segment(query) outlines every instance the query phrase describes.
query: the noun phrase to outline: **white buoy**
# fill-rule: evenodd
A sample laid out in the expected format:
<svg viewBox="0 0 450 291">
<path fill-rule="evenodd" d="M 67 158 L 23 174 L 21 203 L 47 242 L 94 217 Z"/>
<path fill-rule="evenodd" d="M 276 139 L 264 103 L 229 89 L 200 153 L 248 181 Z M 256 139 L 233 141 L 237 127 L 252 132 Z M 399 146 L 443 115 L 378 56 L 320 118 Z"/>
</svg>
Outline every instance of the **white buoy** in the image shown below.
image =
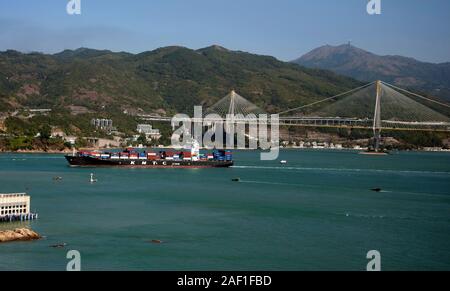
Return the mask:
<svg viewBox="0 0 450 291">
<path fill-rule="evenodd" d="M 94 178 L 94 174 L 92 172 L 90 175 L 90 182 L 93 183 L 97 182 L 97 179 Z"/>
</svg>

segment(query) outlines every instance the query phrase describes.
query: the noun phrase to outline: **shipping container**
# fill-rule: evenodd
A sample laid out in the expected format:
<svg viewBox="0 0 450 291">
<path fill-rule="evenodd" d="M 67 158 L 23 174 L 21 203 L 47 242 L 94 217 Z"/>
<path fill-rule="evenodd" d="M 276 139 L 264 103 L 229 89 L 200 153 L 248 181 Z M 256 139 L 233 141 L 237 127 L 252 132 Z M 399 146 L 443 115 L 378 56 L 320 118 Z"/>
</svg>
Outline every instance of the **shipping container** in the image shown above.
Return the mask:
<svg viewBox="0 0 450 291">
<path fill-rule="evenodd" d="M 157 153 L 150 152 L 148 153 L 147 154 L 147 159 L 153 161 L 158 159 L 158 157 Z"/>
</svg>

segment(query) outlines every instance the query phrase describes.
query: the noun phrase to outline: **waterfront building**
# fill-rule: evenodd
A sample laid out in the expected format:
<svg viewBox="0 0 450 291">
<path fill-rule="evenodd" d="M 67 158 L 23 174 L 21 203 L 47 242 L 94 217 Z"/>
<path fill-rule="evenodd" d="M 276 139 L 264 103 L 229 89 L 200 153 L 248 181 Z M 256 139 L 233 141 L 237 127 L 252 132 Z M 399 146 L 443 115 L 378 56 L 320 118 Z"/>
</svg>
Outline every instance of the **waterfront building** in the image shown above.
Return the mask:
<svg viewBox="0 0 450 291">
<path fill-rule="evenodd" d="M 17 215 L 26 215 L 30 214 L 30 196 L 24 193 L 13 193 L 11 194 L 0 194 L 0 218 L 8 216 Z"/>
<path fill-rule="evenodd" d="M 64 139 L 64 141 L 70 143 L 71 145 L 75 145 L 76 143 L 77 137 L 75 136 L 65 136 Z"/>
</svg>

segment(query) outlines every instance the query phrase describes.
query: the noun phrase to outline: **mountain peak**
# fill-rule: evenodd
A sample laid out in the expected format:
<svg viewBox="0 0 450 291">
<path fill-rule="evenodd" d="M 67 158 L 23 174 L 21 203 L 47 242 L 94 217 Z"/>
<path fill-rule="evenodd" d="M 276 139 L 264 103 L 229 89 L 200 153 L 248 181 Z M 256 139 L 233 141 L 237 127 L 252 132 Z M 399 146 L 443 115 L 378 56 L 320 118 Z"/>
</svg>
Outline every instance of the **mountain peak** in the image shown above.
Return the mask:
<svg viewBox="0 0 450 291">
<path fill-rule="evenodd" d="M 199 49 L 198 52 L 209 52 L 213 51 L 226 52 L 231 52 L 228 49 L 219 45 L 212 45 L 207 47 Z"/>
<path fill-rule="evenodd" d="M 385 56 L 380 56 L 349 44 L 335 46 L 327 45 L 315 49 L 292 62 L 306 67 L 320 69 L 330 70 L 338 74 L 348 76 L 366 82 L 377 80 L 382 80 L 396 85 L 402 87 L 408 87 L 435 94 L 440 97 L 443 97 L 450 92 L 450 64 L 440 64 L 424 63 L 412 58 L 391 55 Z"/>
<path fill-rule="evenodd" d="M 329 45 L 325 45 L 315 49 L 298 59 L 293 61 L 293 62 L 297 63 L 301 63 L 318 60 L 322 60 L 328 58 L 334 58 L 338 55 L 341 56 L 340 59 L 345 59 L 357 56 L 362 57 L 368 57 L 372 54 L 364 50 L 354 46 L 350 44 L 343 44 L 335 46 Z"/>
<path fill-rule="evenodd" d="M 86 58 L 95 57 L 103 55 L 113 53 L 109 50 L 100 50 L 81 47 L 74 50 L 68 49 L 62 51 L 62 52 L 54 54 L 55 57 L 64 58 L 71 58 L 75 57 L 82 58 Z"/>
</svg>

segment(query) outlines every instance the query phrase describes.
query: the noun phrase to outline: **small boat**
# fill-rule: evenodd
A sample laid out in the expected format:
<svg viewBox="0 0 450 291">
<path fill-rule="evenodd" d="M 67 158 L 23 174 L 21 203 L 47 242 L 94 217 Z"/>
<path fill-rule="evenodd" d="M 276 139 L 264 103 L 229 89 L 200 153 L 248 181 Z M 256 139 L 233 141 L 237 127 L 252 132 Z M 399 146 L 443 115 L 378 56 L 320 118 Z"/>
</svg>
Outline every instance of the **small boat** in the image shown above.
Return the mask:
<svg viewBox="0 0 450 291">
<path fill-rule="evenodd" d="M 59 244 L 52 245 L 49 247 L 56 248 L 63 248 L 67 246 L 67 243 L 63 243 Z"/>
<path fill-rule="evenodd" d="M 239 178 L 233 178 L 232 181 L 235 182 L 239 182 L 242 180 Z"/>
<path fill-rule="evenodd" d="M 96 183 L 98 180 L 95 178 L 93 173 L 91 173 L 90 176 L 90 183 Z"/>
<path fill-rule="evenodd" d="M 389 153 L 388 151 L 383 149 L 384 150 L 379 150 L 377 151 L 373 149 L 368 149 L 368 150 L 361 152 L 358 153 L 361 155 L 378 156 L 384 156 L 389 155 Z"/>
<path fill-rule="evenodd" d="M 282 160 L 281 159 L 280 164 L 286 164 L 289 163 L 285 160 Z"/>
<path fill-rule="evenodd" d="M 164 242 L 162 240 L 158 240 L 154 239 L 155 240 L 151 240 L 151 243 L 156 244 L 161 244 Z"/>
<path fill-rule="evenodd" d="M 383 190 L 380 188 L 374 188 L 370 190 L 376 192 L 380 192 Z"/>
<path fill-rule="evenodd" d="M 53 177 L 54 182 L 55 181 L 60 181 L 64 179 L 60 176 L 55 176 L 57 177 Z"/>
</svg>

